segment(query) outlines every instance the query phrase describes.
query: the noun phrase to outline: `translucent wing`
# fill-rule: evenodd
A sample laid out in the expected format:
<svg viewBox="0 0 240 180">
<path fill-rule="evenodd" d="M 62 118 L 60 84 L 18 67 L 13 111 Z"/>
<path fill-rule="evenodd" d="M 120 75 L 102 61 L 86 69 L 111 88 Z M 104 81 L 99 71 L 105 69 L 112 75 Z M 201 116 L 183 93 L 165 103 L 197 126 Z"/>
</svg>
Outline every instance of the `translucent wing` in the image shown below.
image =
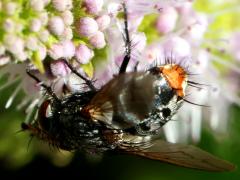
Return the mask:
<svg viewBox="0 0 240 180">
<path fill-rule="evenodd" d="M 129 151 L 129 153 L 155 160 L 158 160 L 185 167 L 190 168 L 209 171 L 231 171 L 235 169 L 234 165 L 224 160 L 220 159 L 205 151 L 204 151 L 199 148 L 189 145 L 175 144 L 166 142 L 161 140 L 157 140 L 154 145 L 149 148 L 143 150 L 135 151 Z"/>
</svg>

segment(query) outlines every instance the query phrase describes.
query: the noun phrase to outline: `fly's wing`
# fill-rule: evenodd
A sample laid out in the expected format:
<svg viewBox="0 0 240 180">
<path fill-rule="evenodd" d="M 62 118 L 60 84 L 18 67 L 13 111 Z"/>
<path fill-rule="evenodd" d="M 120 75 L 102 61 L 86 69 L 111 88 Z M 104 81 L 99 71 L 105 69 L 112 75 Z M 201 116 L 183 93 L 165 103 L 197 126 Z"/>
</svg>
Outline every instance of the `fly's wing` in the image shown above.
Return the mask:
<svg viewBox="0 0 240 180">
<path fill-rule="evenodd" d="M 218 158 L 209 153 L 191 145 L 186 145 L 169 143 L 165 141 L 159 140 L 157 140 L 154 144 L 154 145 L 149 148 L 142 150 L 130 151 L 127 153 L 133 154 L 155 160 L 158 160 L 185 167 L 190 168 L 209 171 L 231 171 L 235 169 L 234 165 L 224 160 Z"/>
<path fill-rule="evenodd" d="M 90 117 L 94 120 L 103 122 L 110 125 L 114 125 L 114 121 L 112 123 L 113 115 L 120 114 L 122 119 L 127 120 L 124 116 L 128 116 L 137 121 L 143 119 L 151 111 L 153 104 L 154 95 L 153 82 L 155 77 L 144 72 L 138 73 L 140 72 L 135 72 L 131 73 L 126 73 L 115 77 L 109 82 L 104 86 L 101 89 L 95 96 L 84 110 L 89 113 Z M 128 124 L 122 120 L 119 120 L 121 125 L 124 126 L 124 123 Z M 125 114 L 130 113 L 127 115 Z"/>
</svg>

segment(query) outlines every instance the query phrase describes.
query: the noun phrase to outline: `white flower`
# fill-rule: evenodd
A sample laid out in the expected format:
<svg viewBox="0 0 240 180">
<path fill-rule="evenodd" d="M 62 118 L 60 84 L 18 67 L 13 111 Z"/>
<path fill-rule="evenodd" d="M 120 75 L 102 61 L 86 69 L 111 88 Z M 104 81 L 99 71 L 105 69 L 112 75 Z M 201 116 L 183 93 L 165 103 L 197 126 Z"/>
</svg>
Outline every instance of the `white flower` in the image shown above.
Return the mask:
<svg viewBox="0 0 240 180">
<path fill-rule="evenodd" d="M 173 55 L 177 58 L 186 57 L 191 55 L 191 48 L 189 42 L 184 39 L 178 36 L 175 36 L 168 38 L 162 45 L 164 53 L 166 56 L 171 57 L 171 54 L 175 54 Z"/>
<path fill-rule="evenodd" d="M 240 32 L 237 32 L 233 34 L 230 39 L 230 51 L 237 60 L 240 61 Z"/>
</svg>

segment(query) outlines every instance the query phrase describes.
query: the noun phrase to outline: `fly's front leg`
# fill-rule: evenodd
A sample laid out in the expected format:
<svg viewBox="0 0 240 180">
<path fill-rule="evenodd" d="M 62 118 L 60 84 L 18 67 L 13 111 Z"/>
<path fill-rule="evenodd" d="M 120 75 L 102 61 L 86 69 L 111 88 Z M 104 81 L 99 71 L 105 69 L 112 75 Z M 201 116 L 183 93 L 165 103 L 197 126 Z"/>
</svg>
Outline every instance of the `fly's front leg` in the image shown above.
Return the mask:
<svg viewBox="0 0 240 180">
<path fill-rule="evenodd" d="M 119 74 L 124 73 L 125 73 L 129 62 L 131 57 L 131 43 L 129 35 L 128 26 L 128 17 L 126 5 L 123 2 L 124 18 L 124 35 L 123 35 L 125 43 L 125 55 L 122 63 L 120 67 Z"/>
</svg>

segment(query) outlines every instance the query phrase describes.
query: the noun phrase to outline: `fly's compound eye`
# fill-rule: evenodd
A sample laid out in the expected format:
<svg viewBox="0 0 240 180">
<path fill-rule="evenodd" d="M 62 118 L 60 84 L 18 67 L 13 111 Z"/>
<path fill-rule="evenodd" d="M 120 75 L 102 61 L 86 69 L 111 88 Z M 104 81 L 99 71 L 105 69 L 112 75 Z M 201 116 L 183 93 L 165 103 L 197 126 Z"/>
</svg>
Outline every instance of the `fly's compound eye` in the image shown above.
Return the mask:
<svg viewBox="0 0 240 180">
<path fill-rule="evenodd" d="M 162 112 L 163 119 L 164 118 L 168 118 L 171 114 L 171 110 L 168 108 L 163 108 L 161 112 Z"/>
<path fill-rule="evenodd" d="M 49 100 L 44 102 L 43 103 L 40 107 L 38 114 L 38 122 L 41 129 L 47 131 L 50 129 L 50 122 L 49 117 L 51 114 L 50 110 L 51 111 L 50 101 Z"/>
</svg>

